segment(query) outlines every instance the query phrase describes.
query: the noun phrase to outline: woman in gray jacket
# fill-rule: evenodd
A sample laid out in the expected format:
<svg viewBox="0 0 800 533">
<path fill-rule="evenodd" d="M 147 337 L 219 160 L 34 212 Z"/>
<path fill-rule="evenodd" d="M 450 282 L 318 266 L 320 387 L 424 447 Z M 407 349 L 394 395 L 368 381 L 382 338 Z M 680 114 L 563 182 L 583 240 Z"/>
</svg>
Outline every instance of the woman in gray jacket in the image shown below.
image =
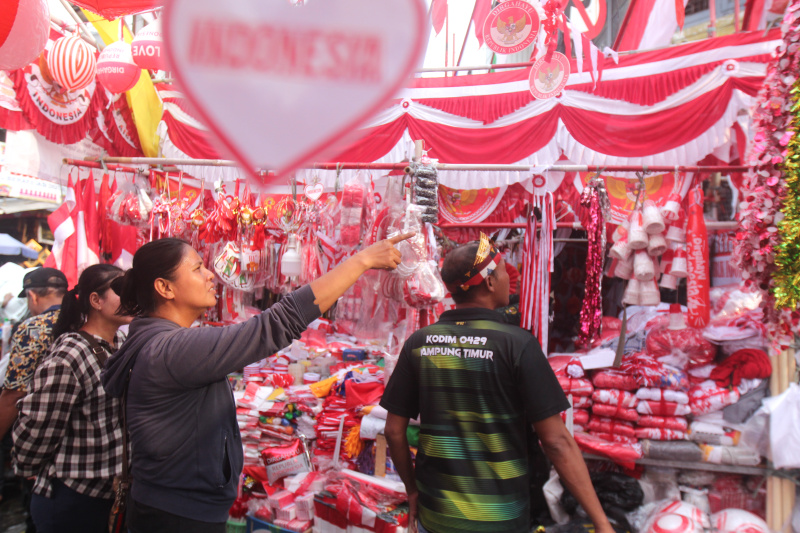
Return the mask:
<svg viewBox="0 0 800 533">
<path fill-rule="evenodd" d="M 108 363 L 101 379 L 110 396 L 121 397 L 128 379 L 127 420 L 132 449 L 132 484 L 127 523 L 131 533 L 189 532 L 196 533 L 224 533 L 229 509 L 236 497 L 237 481 L 243 467 L 243 449 L 227 375 L 276 352 L 298 338 L 308 325 L 328 309 L 368 269 L 394 269 L 402 258 L 393 245 L 412 236 L 408 233 L 380 242 L 357 253 L 320 278 L 290 294 L 258 316 L 234 326 L 190 328 L 191 324 L 216 304 L 214 274 L 206 268 L 197 252 L 183 241 L 169 237 L 143 245 L 134 255 L 133 264 L 118 286 L 122 311 L 136 317 L 130 326 L 128 339 Z"/>
</svg>

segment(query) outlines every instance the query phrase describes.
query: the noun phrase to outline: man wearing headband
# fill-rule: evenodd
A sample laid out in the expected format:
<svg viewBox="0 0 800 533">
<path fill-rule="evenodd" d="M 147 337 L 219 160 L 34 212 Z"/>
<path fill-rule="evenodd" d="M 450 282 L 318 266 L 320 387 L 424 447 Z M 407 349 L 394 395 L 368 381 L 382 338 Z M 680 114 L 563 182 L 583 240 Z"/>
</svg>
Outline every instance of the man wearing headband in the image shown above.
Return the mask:
<svg viewBox="0 0 800 533">
<path fill-rule="evenodd" d="M 559 415 L 570 406 L 535 337 L 523 329 L 507 324 L 495 309 L 509 304 L 509 279 L 504 260 L 484 234 L 479 241 L 456 248 L 445 257 L 441 275 L 456 304 L 456 309 L 443 313 L 438 322 L 413 334 L 406 342 L 380 404 L 389 412 L 385 432 L 392 459 L 408 491 L 411 516 L 411 530 L 435 533 L 480 532 L 530 532 L 527 425 L 531 423 L 562 481 L 594 521 L 597 533 L 614 532 L 596 496 L 580 451 Z M 409 419 L 420 417 L 420 438 L 415 467 L 411 461 L 406 434 Z"/>
</svg>

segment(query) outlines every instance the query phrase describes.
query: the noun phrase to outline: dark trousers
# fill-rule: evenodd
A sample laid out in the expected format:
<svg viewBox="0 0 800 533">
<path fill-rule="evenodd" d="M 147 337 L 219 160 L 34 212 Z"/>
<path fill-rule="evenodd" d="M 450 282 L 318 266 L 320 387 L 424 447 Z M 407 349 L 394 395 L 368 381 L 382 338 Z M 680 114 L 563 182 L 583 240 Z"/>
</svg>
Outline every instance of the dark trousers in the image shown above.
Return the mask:
<svg viewBox="0 0 800 533">
<path fill-rule="evenodd" d="M 128 498 L 128 533 L 226 533 L 226 522 L 213 523 L 198 521 L 183 517 L 136 502 L 133 498 Z"/>
<path fill-rule="evenodd" d="M 26 518 L 26 533 L 37 533 L 37 531 L 32 517 L 31 508 L 31 504 L 33 492 L 33 487 L 35 483 L 35 479 L 29 479 L 23 478 L 20 482 L 22 503 Z"/>
<path fill-rule="evenodd" d="M 86 496 L 71 489 L 59 481 L 54 481 L 52 497 L 48 498 L 37 494 L 32 494 L 31 505 L 31 513 L 38 533 L 107 533 L 109 516 L 113 500 Z"/>
</svg>

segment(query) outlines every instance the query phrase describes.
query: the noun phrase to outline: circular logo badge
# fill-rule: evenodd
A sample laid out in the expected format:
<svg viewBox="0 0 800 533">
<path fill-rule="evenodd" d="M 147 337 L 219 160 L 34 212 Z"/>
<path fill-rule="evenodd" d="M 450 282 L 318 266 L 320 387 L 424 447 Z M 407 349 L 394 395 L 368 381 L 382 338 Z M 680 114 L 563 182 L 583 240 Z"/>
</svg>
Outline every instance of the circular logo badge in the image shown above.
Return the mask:
<svg viewBox="0 0 800 533">
<path fill-rule="evenodd" d="M 544 56 L 535 62 L 532 66 L 529 79 L 530 89 L 533 96 L 538 99 L 546 99 L 551 98 L 559 94 L 566 85 L 569 77 L 570 69 L 570 63 L 566 56 L 558 52 L 554 52 L 549 62 L 545 62 L 546 56 Z"/>
<path fill-rule="evenodd" d="M 500 4 L 491 11 L 484 22 L 484 40 L 490 49 L 499 54 L 511 54 L 521 51 L 535 41 L 539 26 L 539 17 L 533 5 L 523 0 L 509 0 Z"/>
</svg>

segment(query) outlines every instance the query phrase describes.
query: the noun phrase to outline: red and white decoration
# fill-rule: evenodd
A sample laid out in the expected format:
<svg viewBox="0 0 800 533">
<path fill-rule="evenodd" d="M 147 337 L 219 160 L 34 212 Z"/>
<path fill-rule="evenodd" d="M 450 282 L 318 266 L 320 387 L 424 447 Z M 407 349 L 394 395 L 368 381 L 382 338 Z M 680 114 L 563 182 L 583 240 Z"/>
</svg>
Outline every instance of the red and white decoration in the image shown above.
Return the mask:
<svg viewBox="0 0 800 533">
<path fill-rule="evenodd" d="M 499 54 L 511 54 L 521 51 L 535 41 L 539 29 L 540 19 L 533 5 L 524 0 L 509 0 L 500 4 L 489 13 L 484 22 L 483 29 L 483 39 L 489 48 Z"/>
<path fill-rule="evenodd" d="M 96 60 L 95 51 L 77 35 L 63 37 L 55 41 L 54 45 L 47 55 L 47 65 L 52 77 L 64 90 L 72 92 L 85 88 L 94 82 L 96 73 Z"/>
<path fill-rule="evenodd" d="M 0 70 L 12 70 L 21 68 L 35 60 L 45 47 L 48 39 L 50 23 L 49 9 L 46 0 L 4 0 L 0 5 Z"/>
<path fill-rule="evenodd" d="M 109 20 L 113 20 L 122 16 L 152 11 L 157 8 L 163 3 L 157 0 L 76 0 L 70 2 L 75 5 L 84 8 Z"/>
<path fill-rule="evenodd" d="M 131 45 L 123 41 L 118 41 L 108 45 L 100 54 L 97 63 L 97 79 L 108 91 L 115 94 L 127 92 L 135 86 L 141 76 L 141 68 L 134 63 L 131 50 Z"/>
<path fill-rule="evenodd" d="M 165 70 L 166 64 L 162 48 L 163 42 L 162 36 L 161 21 L 158 19 L 139 31 L 134 38 L 131 44 L 132 48 L 133 60 L 140 68 L 150 70 Z"/>
<path fill-rule="evenodd" d="M 532 95 L 539 100 L 551 98 L 560 94 L 567 84 L 570 73 L 570 61 L 566 56 L 558 52 L 554 52 L 549 59 L 546 55 L 537 60 L 532 66 L 530 72 L 530 90 Z"/>
<path fill-rule="evenodd" d="M 239 1 L 229 6 L 224 17 L 219 16 L 219 3 L 215 0 L 171 0 L 166 3 L 163 19 L 166 51 L 171 70 L 206 123 L 229 150 L 256 179 L 255 168 L 274 168 L 280 176 L 314 157 L 330 155 L 362 124 L 382 108 L 407 82 L 409 76 L 422 58 L 427 40 L 428 25 L 425 20 L 425 7 L 421 0 L 333 0 L 311 3 L 299 9 L 286 2 Z M 287 48 L 301 47 L 308 52 L 300 54 L 288 53 Z M 241 43 L 255 43 L 252 49 L 242 48 Z M 345 37 L 349 45 L 343 49 L 339 45 Z M 297 28 L 313 28 L 309 31 L 297 31 Z"/>
<path fill-rule="evenodd" d="M 362 138 L 329 160 L 364 162 L 402 160 L 409 152 L 412 139 L 424 139 L 430 155 L 443 163 L 521 164 L 539 168 L 538 172 L 507 172 L 439 171 L 440 184 L 459 189 L 479 189 L 526 181 L 560 161 L 602 165 L 693 165 L 709 154 L 736 146 L 737 132 L 741 130 L 739 113 L 748 112 L 764 79 L 771 53 L 779 42 L 780 30 L 744 33 L 680 45 L 663 50 L 620 56 L 618 65 L 611 63 L 602 71 L 601 80 L 594 89 L 590 71 L 578 75 L 571 61 L 571 75 L 559 99 L 537 100 L 531 95 L 527 70 L 442 78 L 416 78 L 391 105 L 379 112 L 362 131 Z M 198 116 L 174 87 L 162 88 L 171 96 L 165 100 L 161 147 L 167 157 L 220 158 Z M 324 185 L 331 189 L 336 181 L 336 171 L 314 171 Z"/>
</svg>

